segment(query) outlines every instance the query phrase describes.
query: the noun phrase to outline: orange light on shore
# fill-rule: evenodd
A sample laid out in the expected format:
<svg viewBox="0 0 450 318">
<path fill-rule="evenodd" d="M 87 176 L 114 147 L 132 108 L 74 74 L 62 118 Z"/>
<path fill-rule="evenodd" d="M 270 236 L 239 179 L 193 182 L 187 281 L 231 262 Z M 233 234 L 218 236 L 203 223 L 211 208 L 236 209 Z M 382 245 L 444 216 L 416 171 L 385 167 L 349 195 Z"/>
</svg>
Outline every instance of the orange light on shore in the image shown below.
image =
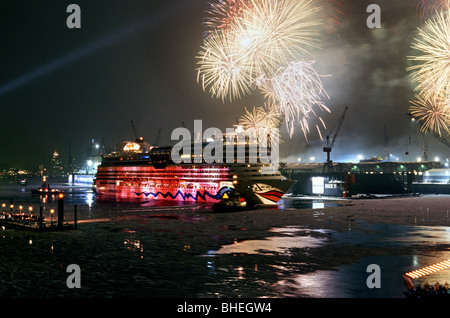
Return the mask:
<svg viewBox="0 0 450 318">
<path fill-rule="evenodd" d="M 413 271 L 404 274 L 407 276 L 411 278 L 411 279 L 415 279 L 424 276 L 440 271 L 446 269 L 450 267 L 450 259 L 447 260 L 433 265 L 432 265 Z"/>
<path fill-rule="evenodd" d="M 63 199 L 64 198 L 64 194 L 63 193 L 59 193 L 58 196 L 58 198 Z"/>
</svg>

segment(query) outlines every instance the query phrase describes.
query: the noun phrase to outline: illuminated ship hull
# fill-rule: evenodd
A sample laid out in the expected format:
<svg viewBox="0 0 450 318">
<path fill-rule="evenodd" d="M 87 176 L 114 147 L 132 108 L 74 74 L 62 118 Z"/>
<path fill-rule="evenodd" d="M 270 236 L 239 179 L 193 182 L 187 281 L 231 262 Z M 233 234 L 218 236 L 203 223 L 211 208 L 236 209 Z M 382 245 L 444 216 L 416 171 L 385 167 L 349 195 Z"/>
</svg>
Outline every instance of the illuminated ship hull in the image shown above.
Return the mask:
<svg viewBox="0 0 450 318">
<path fill-rule="evenodd" d="M 106 198 L 141 200 L 168 200 L 194 202 L 208 202 L 215 203 L 228 196 L 230 192 L 237 190 L 245 195 L 256 203 L 269 205 L 277 203 L 283 195 L 295 182 L 287 180 L 276 170 L 269 173 L 264 173 L 266 166 L 260 163 L 254 164 L 241 163 L 221 164 L 205 164 L 183 163 L 177 164 L 170 161 L 160 153 L 145 153 L 114 157 L 105 157 L 102 163 L 98 168 L 96 177 L 94 181 L 94 189 L 98 196 Z"/>
</svg>

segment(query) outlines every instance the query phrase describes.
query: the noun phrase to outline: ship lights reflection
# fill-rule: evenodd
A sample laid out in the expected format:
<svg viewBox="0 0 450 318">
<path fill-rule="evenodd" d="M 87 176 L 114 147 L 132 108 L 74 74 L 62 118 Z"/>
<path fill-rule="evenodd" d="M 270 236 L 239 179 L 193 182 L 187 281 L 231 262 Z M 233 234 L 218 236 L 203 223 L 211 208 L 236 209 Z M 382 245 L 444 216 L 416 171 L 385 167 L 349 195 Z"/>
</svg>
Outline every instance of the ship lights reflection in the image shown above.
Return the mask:
<svg viewBox="0 0 450 318">
<path fill-rule="evenodd" d="M 138 252 L 143 253 L 144 249 L 143 245 L 141 241 L 136 239 L 125 239 L 123 245 L 124 243 L 125 248 L 129 250 L 134 252 Z M 140 258 L 143 258 L 143 255 L 141 254 Z"/>
<path fill-rule="evenodd" d="M 87 193 L 86 194 L 86 202 L 90 210 L 90 208 L 91 208 L 94 201 L 94 194 L 93 192 L 89 192 Z"/>
</svg>

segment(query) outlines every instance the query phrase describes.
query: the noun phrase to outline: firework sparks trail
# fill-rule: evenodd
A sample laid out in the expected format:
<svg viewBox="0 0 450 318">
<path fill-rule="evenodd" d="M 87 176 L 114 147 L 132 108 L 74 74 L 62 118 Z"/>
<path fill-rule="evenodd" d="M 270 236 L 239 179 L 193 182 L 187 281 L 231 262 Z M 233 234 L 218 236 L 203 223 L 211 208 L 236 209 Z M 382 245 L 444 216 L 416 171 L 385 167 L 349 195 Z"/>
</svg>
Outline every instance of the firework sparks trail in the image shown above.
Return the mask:
<svg viewBox="0 0 450 318">
<path fill-rule="evenodd" d="M 446 10 L 441 12 L 425 23 L 425 28 L 419 30 L 418 36 L 413 43 L 412 47 L 423 54 L 416 56 L 410 56 L 408 60 L 419 63 L 408 68 L 407 71 L 412 71 L 411 75 L 412 83 L 416 85 L 415 89 L 420 95 L 439 94 L 443 93 L 450 97 L 450 11 Z"/>
<path fill-rule="evenodd" d="M 430 97 L 424 97 L 416 94 L 416 101 L 411 101 L 410 111 L 412 116 L 416 119 L 421 122 L 421 131 L 426 132 L 428 131 L 442 136 L 445 134 L 450 134 L 450 108 L 448 103 L 448 99 L 442 96 L 434 95 Z"/>
<path fill-rule="evenodd" d="M 221 0 L 216 3 L 209 3 L 210 7 L 206 12 L 208 15 L 205 19 L 204 25 L 206 29 L 205 36 L 206 37 L 215 30 L 229 30 L 231 25 L 238 19 L 243 17 L 243 7 L 251 7 L 251 1 L 247 0 Z M 324 12 L 324 17 L 323 26 L 328 33 L 331 33 L 337 31 L 337 27 L 341 24 L 340 20 L 344 14 L 342 10 L 343 4 L 336 0 L 314 0 L 314 5 L 322 8 Z"/>
<path fill-rule="evenodd" d="M 245 5 L 241 18 L 236 20 L 232 29 L 239 41 L 238 45 L 245 47 L 248 53 L 248 58 L 252 59 L 257 75 L 264 74 L 269 75 L 274 73 L 282 66 L 287 64 L 289 60 L 296 59 L 299 54 L 310 56 L 309 48 L 319 48 L 318 40 L 320 35 L 318 27 L 322 25 L 322 21 L 314 17 L 322 9 L 313 5 L 311 0 L 286 0 L 272 1 L 248 0 L 248 4 Z"/>
<path fill-rule="evenodd" d="M 238 46 L 232 44 L 235 40 L 233 37 L 227 36 L 222 32 L 216 31 L 205 40 L 199 56 L 198 78 L 197 80 L 202 82 L 204 91 L 209 86 L 209 91 L 213 97 L 221 98 L 223 102 L 228 95 L 231 102 L 233 98 L 239 98 L 243 95 L 248 94 L 251 92 L 253 70 L 251 65 L 245 55 L 245 51 Z"/>
<path fill-rule="evenodd" d="M 427 16 L 429 16 L 433 14 L 437 11 L 450 8 L 450 1 L 448 0 L 420 0 L 419 2 L 419 6 L 421 10 L 421 17 L 423 18 Z"/>
<path fill-rule="evenodd" d="M 305 136 L 309 131 L 308 121 L 303 119 L 308 119 L 312 115 L 316 116 L 315 108 L 326 111 L 330 111 L 325 105 L 322 100 L 323 97 L 329 98 L 324 88 L 319 75 L 312 66 L 313 62 L 300 61 L 291 63 L 285 68 L 280 68 L 279 73 L 270 79 L 266 79 L 262 78 L 258 79 L 258 85 L 265 96 L 274 103 L 279 104 L 279 112 L 285 116 L 286 123 L 291 136 L 293 134 L 295 122 L 298 121 Z"/>
<path fill-rule="evenodd" d="M 246 0 L 221 0 L 217 3 L 210 3 L 210 9 L 205 12 L 209 15 L 205 20 L 204 25 L 207 30 L 204 34 L 206 37 L 216 30 L 220 30 L 227 31 L 230 27 L 236 20 L 242 16 L 243 6 Z"/>
<path fill-rule="evenodd" d="M 341 24 L 341 19 L 345 13 L 342 10 L 343 5 L 341 2 L 334 0 L 322 0 L 314 2 L 321 4 L 324 9 L 324 17 L 325 21 L 323 22 L 323 26 L 327 33 L 332 33 L 337 31 Z"/>
<path fill-rule="evenodd" d="M 245 108 L 245 114 L 239 120 L 238 124 L 247 132 L 254 131 L 256 132 L 256 136 L 261 140 L 266 141 L 267 135 L 280 132 L 278 130 L 274 130 L 274 128 L 279 128 L 281 122 L 279 118 L 279 114 L 276 108 L 273 104 L 268 104 L 266 103 L 263 108 L 262 106 L 255 107 L 250 111 Z M 280 142 L 282 142 L 281 138 L 278 133 L 277 135 L 272 137 L 278 138 Z"/>
</svg>

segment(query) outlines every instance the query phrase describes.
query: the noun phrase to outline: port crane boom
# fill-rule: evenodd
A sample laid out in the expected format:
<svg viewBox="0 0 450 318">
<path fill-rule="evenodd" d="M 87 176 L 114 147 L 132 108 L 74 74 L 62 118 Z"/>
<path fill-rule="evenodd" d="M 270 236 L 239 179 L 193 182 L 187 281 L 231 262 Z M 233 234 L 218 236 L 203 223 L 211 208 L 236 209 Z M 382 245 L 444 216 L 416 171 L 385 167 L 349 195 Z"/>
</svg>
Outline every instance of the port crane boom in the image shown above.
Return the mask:
<svg viewBox="0 0 450 318">
<path fill-rule="evenodd" d="M 327 160 L 325 166 L 327 168 L 331 168 L 332 166 L 332 161 L 330 157 L 330 155 L 334 145 L 339 132 L 342 124 L 345 118 L 347 110 L 348 110 L 348 106 L 347 105 L 343 113 L 337 126 L 337 128 L 332 139 L 331 140 L 329 135 L 327 135 L 325 144 L 323 148 L 323 151 L 327 153 Z"/>
<path fill-rule="evenodd" d="M 430 132 L 434 138 L 444 145 L 450 148 L 450 141 L 446 138 L 433 131 L 430 131 Z M 414 117 L 411 113 L 407 113 L 408 117 L 409 116 L 414 120 L 418 122 L 420 130 L 422 130 L 423 123 L 421 120 L 414 118 Z M 424 151 L 424 155 L 427 157 L 428 155 L 427 150 L 429 149 L 427 149 Z M 428 160 L 427 158 L 425 159 Z M 427 148 L 429 147 L 425 147 Z"/>
</svg>

